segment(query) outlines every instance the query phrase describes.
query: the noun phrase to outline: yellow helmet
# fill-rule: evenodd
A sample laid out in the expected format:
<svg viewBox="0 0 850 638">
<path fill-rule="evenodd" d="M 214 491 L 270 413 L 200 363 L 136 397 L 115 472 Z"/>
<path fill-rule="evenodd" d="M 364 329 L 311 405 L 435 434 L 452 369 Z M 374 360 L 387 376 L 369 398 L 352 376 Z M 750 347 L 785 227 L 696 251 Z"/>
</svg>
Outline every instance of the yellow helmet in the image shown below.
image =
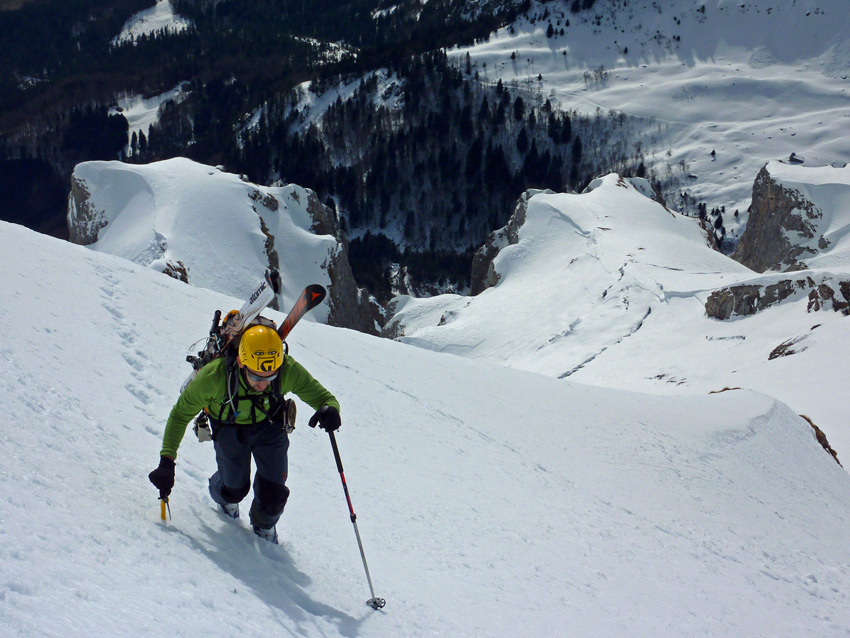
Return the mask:
<svg viewBox="0 0 850 638">
<path fill-rule="evenodd" d="M 277 332 L 273 328 L 262 325 L 256 325 L 248 328 L 241 337 L 238 350 L 239 361 L 250 370 L 260 373 L 269 373 L 275 371 L 283 364 L 284 350 L 282 342 Z"/>
</svg>

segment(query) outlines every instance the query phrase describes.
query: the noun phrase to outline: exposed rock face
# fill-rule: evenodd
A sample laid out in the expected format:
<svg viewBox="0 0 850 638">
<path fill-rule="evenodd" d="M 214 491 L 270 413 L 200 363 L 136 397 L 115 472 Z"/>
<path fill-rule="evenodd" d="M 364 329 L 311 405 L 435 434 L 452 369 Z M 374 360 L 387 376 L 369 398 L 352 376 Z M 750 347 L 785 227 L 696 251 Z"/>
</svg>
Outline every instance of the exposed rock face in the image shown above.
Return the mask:
<svg viewBox="0 0 850 638">
<path fill-rule="evenodd" d="M 836 451 L 831 446 L 825 434 L 812 420 L 812 419 L 805 415 L 799 415 L 807 422 L 808 422 L 813 429 L 817 440 L 825 450 L 825 451 L 831 455 L 838 464 L 838 465 L 843 467 L 838 458 Z"/>
<path fill-rule="evenodd" d="M 329 299 L 330 311 L 328 317 L 328 325 L 350 328 L 376 336 L 385 321 L 380 307 L 375 300 L 365 295 L 357 286 L 353 276 L 348 257 L 349 244 L 347 238 L 340 232 L 334 212 L 320 201 L 313 191 L 307 190 L 307 210 L 313 221 L 311 229 L 314 233 L 334 236 L 339 242 L 340 248 L 335 254 L 331 254 L 323 266 L 327 269 L 332 285 L 329 291 Z"/>
<path fill-rule="evenodd" d="M 88 245 L 97 241 L 99 230 L 109 224 L 103 212 L 96 209 L 91 202 L 91 196 L 84 182 L 72 176 L 71 183 L 71 190 L 69 197 L 67 218 L 69 230 L 69 238 L 72 243 L 83 245 Z"/>
<path fill-rule="evenodd" d="M 188 272 L 188 268 L 180 261 L 175 262 L 168 262 L 165 269 L 164 268 L 163 273 L 173 278 L 185 283 L 189 283 Z"/>
<path fill-rule="evenodd" d="M 129 165 L 118 162 L 85 162 L 75 167 L 68 204 L 68 223 L 71 241 L 84 245 L 97 244 L 96 249 L 118 255 L 188 283 L 215 288 L 221 278 L 221 261 L 258 258 L 271 269 L 293 268 L 303 256 L 308 264 L 320 264 L 324 271 L 318 280 L 328 287 L 328 324 L 376 334 L 384 320 L 378 303 L 358 291 L 348 260 L 348 242 L 339 229 L 334 211 L 322 204 L 313 192 L 293 184 L 271 189 L 244 182 L 234 183 L 233 176 L 181 157 L 148 165 Z M 187 247 L 189 242 L 170 241 L 156 227 L 180 228 L 181 233 L 191 232 L 193 223 L 215 225 L 226 230 L 216 235 L 221 241 L 220 245 Z M 280 248 L 293 245 L 291 233 L 317 234 L 322 240 L 304 242 L 304 254 L 298 249 L 283 255 Z M 238 285 L 241 273 L 226 284 L 230 289 L 220 291 L 238 297 L 245 288 Z M 110 225 L 121 218 L 120 232 L 108 232 Z M 254 228 L 258 228 L 264 239 L 258 245 Z M 205 259 L 210 249 L 219 257 L 215 260 Z M 237 234 L 232 239 L 225 236 L 228 231 Z M 277 298 L 270 306 L 279 310 Z M 169 250 L 169 242 L 178 246 Z"/>
<path fill-rule="evenodd" d="M 333 283 L 329 295 L 330 311 L 328 317 L 328 325 L 349 328 L 370 334 L 377 335 L 385 321 L 380 305 L 373 299 L 357 288 L 348 259 L 348 241 L 344 238 L 341 249 L 335 255 L 331 256 L 327 264 L 327 269 Z"/>
<path fill-rule="evenodd" d="M 769 270 L 792 271 L 805 269 L 807 265 L 800 260 L 817 254 L 817 250 L 800 244 L 808 243 L 819 235 L 818 223 L 824 214 L 797 190 L 786 187 L 774 181 L 765 165 L 758 174 L 754 183 L 750 217 L 738 247 L 732 257 L 737 261 L 758 272 Z M 826 240 L 820 235 L 818 243 L 821 250 L 827 246 Z M 790 241 L 789 234 L 797 236 L 798 241 Z"/>
<path fill-rule="evenodd" d="M 265 195 L 258 190 L 254 190 L 249 196 L 253 201 L 260 203 L 268 209 L 273 212 L 278 210 L 279 206 L 277 199 L 270 194 L 265 194 Z"/>
<path fill-rule="evenodd" d="M 830 309 L 850 316 L 850 281 L 837 281 L 828 275 L 821 275 L 816 282 L 810 275 L 803 278 L 782 280 L 769 285 L 751 284 L 744 284 L 722 288 L 712 293 L 706 302 L 705 307 L 707 315 L 714 318 L 724 320 L 734 316 L 747 316 L 779 303 L 793 296 L 808 294 L 808 312 Z"/>
<path fill-rule="evenodd" d="M 477 250 L 473 258 L 471 273 L 471 287 L 470 294 L 474 296 L 497 284 L 500 278 L 499 274 L 494 269 L 493 262 L 495 258 L 504 247 L 518 243 L 518 233 L 525 221 L 529 200 L 536 194 L 549 191 L 531 189 L 522 194 L 511 217 L 506 226 L 490 233 L 483 246 Z"/>
<path fill-rule="evenodd" d="M 833 283 L 821 283 L 817 288 L 810 291 L 808 298 L 809 299 L 808 308 L 809 312 L 830 308 L 835 311 L 840 312 L 846 316 L 850 315 L 850 280 Z"/>
</svg>

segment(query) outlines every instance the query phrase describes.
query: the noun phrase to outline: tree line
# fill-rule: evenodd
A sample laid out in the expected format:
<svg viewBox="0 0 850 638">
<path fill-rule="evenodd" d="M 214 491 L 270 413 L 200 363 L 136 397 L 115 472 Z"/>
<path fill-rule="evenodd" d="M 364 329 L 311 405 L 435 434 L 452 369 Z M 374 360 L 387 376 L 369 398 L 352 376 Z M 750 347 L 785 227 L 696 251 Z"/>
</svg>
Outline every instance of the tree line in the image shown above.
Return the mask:
<svg viewBox="0 0 850 638">
<path fill-rule="evenodd" d="M 370 264 L 373 290 L 387 291 L 392 263 L 408 266 L 408 274 L 425 286 L 437 284 L 414 266 L 423 254 L 438 277 L 462 289 L 468 284 L 472 253 L 492 230 L 505 224 L 520 194 L 527 189 L 579 190 L 600 172 L 613 170 L 626 174 L 647 174 L 639 144 L 634 145 L 633 119 L 620 114 L 581 115 L 559 109 L 533 89 L 484 82 L 469 63 L 452 64 L 443 51 L 410 58 L 359 80 L 356 88 L 344 97 L 343 83 L 313 83 L 313 97 L 332 101 L 321 117 L 315 118 L 306 110 L 304 96 L 292 91 L 276 95 L 255 112 L 255 124 L 240 129 L 238 164 L 253 180 L 294 182 L 313 189 L 338 212 L 342 226 L 352 234 L 351 255 L 355 263 Z M 392 238 L 396 250 L 389 250 L 381 236 Z"/>
<path fill-rule="evenodd" d="M 438 46 L 482 39 L 501 22 L 532 6 L 525 0 L 472 4 L 451 0 L 432 0 L 413 13 L 402 5 L 395 11 L 374 12 L 375 3 L 364 0 L 173 0 L 174 9 L 194 25 L 180 34 L 158 32 L 119 46 L 108 44 L 129 15 L 154 3 L 150 0 L 124 0 L 108 4 L 101 0 L 68 0 L 61 12 L 64 27 L 44 12 L 0 14 L 0 34 L 26 26 L 66 36 L 67 44 L 51 44 L 43 51 L 0 52 L 9 65 L 0 80 L 15 85 L 14 95 L 0 97 L 0 167 L 23 195 L 4 200 L 3 218 L 25 218 L 31 227 L 52 208 L 64 219 L 64 206 L 56 194 L 67 188 L 74 164 L 90 159 L 121 159 L 143 163 L 183 155 L 207 164 L 221 164 L 262 184 L 282 180 L 312 188 L 337 211 L 342 226 L 352 234 L 351 251 L 356 276 L 378 294 L 386 294 L 392 264 L 399 264 L 415 280 L 427 285 L 467 285 L 472 252 L 489 232 L 505 223 L 519 195 L 527 188 L 579 189 L 599 172 L 613 170 L 629 174 L 644 171 L 636 122 L 617 114 L 578 115 L 555 107 L 532 84 L 512 86 L 488 82 L 484 71 L 465 61 L 451 63 Z M 112 109 L 119 94 L 157 94 L 188 78 L 184 101 L 162 105 L 157 125 L 127 141 L 127 121 Z M 294 86 L 308 78 L 315 97 L 339 94 L 322 118 L 310 120 Z M 328 61 L 315 41 L 345 40 L 356 52 Z M 340 80 L 358 83 L 351 95 L 340 92 Z M 38 192 L 53 193 L 49 205 L 32 200 Z M 52 7 L 56 0 L 45 0 L 32 6 Z M 42 225 L 57 227 L 56 213 Z M 23 73 L 32 73 L 29 83 L 21 82 Z"/>
</svg>

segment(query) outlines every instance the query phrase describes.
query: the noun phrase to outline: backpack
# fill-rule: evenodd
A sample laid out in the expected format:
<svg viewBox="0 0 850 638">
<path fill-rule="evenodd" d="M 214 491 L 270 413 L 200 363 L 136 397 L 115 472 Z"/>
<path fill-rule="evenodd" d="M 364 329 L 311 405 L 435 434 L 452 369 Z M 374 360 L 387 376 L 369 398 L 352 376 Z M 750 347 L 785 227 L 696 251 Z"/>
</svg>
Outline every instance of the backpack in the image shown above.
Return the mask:
<svg viewBox="0 0 850 638">
<path fill-rule="evenodd" d="M 199 441 L 215 440 L 209 421 L 210 416 L 220 426 L 230 426 L 245 427 L 254 426 L 282 409 L 284 429 L 290 434 L 294 429 L 296 408 L 294 401 L 285 399 L 281 390 L 281 375 L 277 376 L 270 386 L 269 391 L 259 396 L 239 394 L 239 368 L 237 360 L 239 343 L 243 334 L 251 327 L 257 325 L 265 325 L 277 331 L 277 326 L 273 320 L 257 315 L 244 325 L 240 311 L 231 310 L 226 316 L 224 321 L 220 323 L 221 311 L 216 311 L 209 336 L 203 349 L 198 352 L 197 356 L 187 355 L 187 361 L 192 364 L 193 370 L 181 387 L 181 394 L 204 366 L 216 359 L 225 358 L 227 400 L 219 410 L 218 414 L 212 414 L 206 407 L 196 418 L 193 428 Z M 251 400 L 251 424 L 236 424 L 236 407 L 242 398 Z M 284 355 L 288 354 L 288 344 L 284 341 Z M 268 409 L 261 399 L 269 398 Z"/>
</svg>

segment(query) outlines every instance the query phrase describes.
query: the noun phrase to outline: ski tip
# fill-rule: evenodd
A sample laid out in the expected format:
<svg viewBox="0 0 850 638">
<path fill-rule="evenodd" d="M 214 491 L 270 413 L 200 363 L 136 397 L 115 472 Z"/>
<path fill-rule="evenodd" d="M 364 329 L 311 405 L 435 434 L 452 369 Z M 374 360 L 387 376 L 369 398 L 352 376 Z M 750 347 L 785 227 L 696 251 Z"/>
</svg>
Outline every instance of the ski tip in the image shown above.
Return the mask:
<svg viewBox="0 0 850 638">
<path fill-rule="evenodd" d="M 326 289 L 322 286 L 318 284 L 313 284 L 308 286 L 305 290 L 308 308 L 312 309 L 323 301 L 327 293 Z"/>
</svg>

